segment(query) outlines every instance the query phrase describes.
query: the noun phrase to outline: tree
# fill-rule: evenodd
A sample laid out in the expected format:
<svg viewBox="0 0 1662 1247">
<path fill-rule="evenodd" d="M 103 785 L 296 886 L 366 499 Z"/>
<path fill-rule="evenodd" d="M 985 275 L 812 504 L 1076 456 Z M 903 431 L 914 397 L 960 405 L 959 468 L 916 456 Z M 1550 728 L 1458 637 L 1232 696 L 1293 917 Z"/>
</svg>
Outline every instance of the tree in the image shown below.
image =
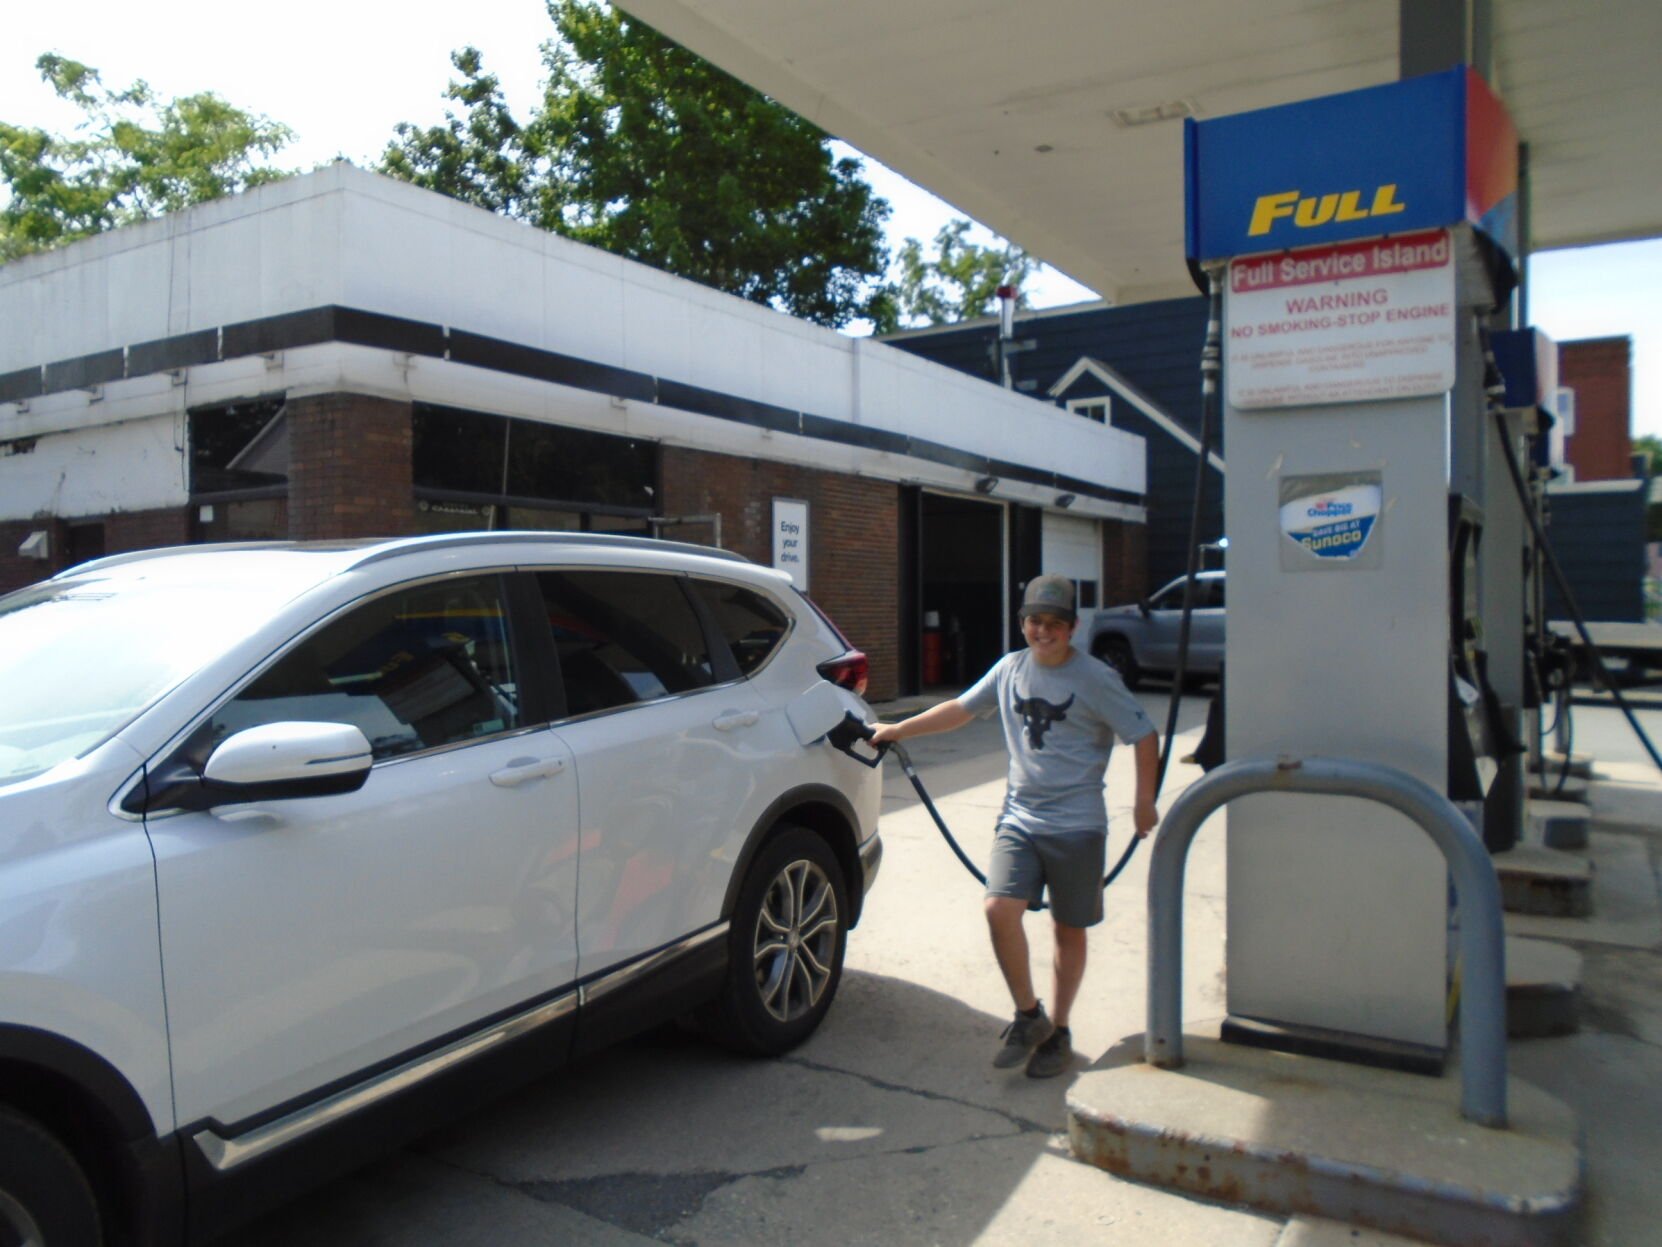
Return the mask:
<svg viewBox="0 0 1662 1247">
<path fill-rule="evenodd" d="M 1020 288 L 1024 280 L 1039 266 L 1022 248 L 1010 243 L 984 247 L 966 240 L 972 222 L 954 218 L 938 231 L 934 240 L 935 256 L 927 259 L 917 238 L 906 238 L 897 257 L 899 281 L 887 288 L 872 316 L 875 332 L 884 333 L 918 325 L 949 324 L 995 311 L 996 290 L 1007 284 L 1017 289 L 1017 307 L 1029 306 Z"/>
<path fill-rule="evenodd" d="M 0 211 L 0 262 L 289 176 L 261 162 L 285 146 L 292 136 L 286 126 L 236 108 L 210 92 L 161 101 L 143 80 L 117 92 L 103 87 L 97 70 L 56 54 L 45 54 L 35 62 L 46 84 L 86 115 L 72 138 L 0 122 L 0 181 L 10 194 Z"/>
<path fill-rule="evenodd" d="M 382 159 L 382 171 L 719 289 L 834 327 L 866 314 L 870 288 L 884 270 L 883 224 L 890 209 L 860 178 L 857 160 L 832 160 L 824 131 L 651 30 L 594 0 L 548 0 L 557 36 L 543 48 L 549 76 L 537 113 L 521 124 L 512 117 L 495 77 L 485 72 L 477 49 L 465 48 L 451 57 L 462 78 L 451 82 L 446 95 L 459 106 L 441 126 L 424 129 L 402 124 Z"/>
<path fill-rule="evenodd" d="M 380 168 L 386 174 L 517 219 L 529 219 L 531 206 L 527 198 L 531 163 L 522 131 L 509 112 L 497 77 L 484 72 L 479 50 L 468 47 L 452 54 L 451 61 L 463 77 L 450 83 L 445 96 L 463 106 L 463 118 L 449 111 L 444 125 L 423 130 L 405 122 L 394 127 L 397 139 L 386 148 Z"/>
<path fill-rule="evenodd" d="M 1641 435 L 1634 439 L 1632 445 L 1633 453 L 1644 456 L 1647 464 L 1646 474 L 1653 477 L 1662 476 L 1662 438 L 1655 435 Z"/>
<path fill-rule="evenodd" d="M 1655 435 L 1642 435 L 1634 439 L 1632 449 L 1636 454 L 1645 457 L 1645 476 L 1653 478 L 1662 477 L 1662 438 Z M 1647 541 L 1652 542 L 1662 541 L 1662 503 L 1652 503 L 1647 506 Z"/>
</svg>

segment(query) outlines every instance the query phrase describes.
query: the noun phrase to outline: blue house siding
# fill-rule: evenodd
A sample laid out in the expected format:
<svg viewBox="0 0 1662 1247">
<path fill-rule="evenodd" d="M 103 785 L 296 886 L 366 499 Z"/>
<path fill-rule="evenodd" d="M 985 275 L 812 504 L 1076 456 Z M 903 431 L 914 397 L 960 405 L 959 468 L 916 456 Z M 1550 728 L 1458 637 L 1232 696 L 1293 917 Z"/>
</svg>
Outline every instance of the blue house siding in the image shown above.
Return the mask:
<svg viewBox="0 0 1662 1247">
<path fill-rule="evenodd" d="M 1110 366 L 1198 439 L 1202 412 L 1198 365 L 1207 321 L 1207 301 L 1197 297 L 1115 308 L 1090 307 L 1077 312 L 1017 318 L 1016 341 L 1032 340 L 1035 346 L 1010 357 L 1014 382 L 1033 382 L 1028 392 L 1040 398 L 1084 355 Z M 1184 572 L 1196 458 L 1193 451 L 1134 407 L 1115 396 L 1109 418 L 1115 426 L 1143 437 L 1147 448 L 1147 581 L 1139 590 L 1145 595 Z M 995 321 L 889 338 L 889 344 L 987 380 L 997 380 L 991 349 L 997 337 Z M 1222 535 L 1222 475 L 1210 471 L 1203 508 L 1202 541 L 1213 541 Z M 1059 398 L 1067 400 L 1109 393 L 1101 383 L 1087 374 Z M 1220 429 L 1214 434 L 1214 447 L 1222 454 Z"/>
<path fill-rule="evenodd" d="M 1640 622 L 1644 620 L 1643 580 L 1645 573 L 1645 489 L 1637 487 L 1623 492 L 1549 493 L 1547 534 L 1553 550 L 1583 616 L 1590 621 Z M 1550 575 L 1547 582 L 1547 615 L 1550 620 L 1571 618 Z"/>
</svg>

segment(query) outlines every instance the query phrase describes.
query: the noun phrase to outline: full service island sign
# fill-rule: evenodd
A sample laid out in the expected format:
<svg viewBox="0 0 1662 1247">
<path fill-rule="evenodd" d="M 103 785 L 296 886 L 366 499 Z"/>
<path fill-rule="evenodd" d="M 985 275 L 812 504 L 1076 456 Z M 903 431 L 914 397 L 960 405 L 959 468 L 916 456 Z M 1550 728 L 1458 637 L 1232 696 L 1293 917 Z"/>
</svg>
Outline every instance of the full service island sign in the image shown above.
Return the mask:
<svg viewBox="0 0 1662 1247">
<path fill-rule="evenodd" d="M 773 501 L 773 566 L 788 572 L 795 587 L 804 592 L 808 592 L 808 505 L 806 501 L 775 497 Z"/>
<path fill-rule="evenodd" d="M 1453 245 L 1448 231 L 1442 230 L 1235 260 L 1229 266 L 1226 315 L 1225 376 L 1229 403 L 1239 409 L 1258 409 L 1422 396 L 1445 392 L 1454 384 L 1456 318 Z"/>
</svg>

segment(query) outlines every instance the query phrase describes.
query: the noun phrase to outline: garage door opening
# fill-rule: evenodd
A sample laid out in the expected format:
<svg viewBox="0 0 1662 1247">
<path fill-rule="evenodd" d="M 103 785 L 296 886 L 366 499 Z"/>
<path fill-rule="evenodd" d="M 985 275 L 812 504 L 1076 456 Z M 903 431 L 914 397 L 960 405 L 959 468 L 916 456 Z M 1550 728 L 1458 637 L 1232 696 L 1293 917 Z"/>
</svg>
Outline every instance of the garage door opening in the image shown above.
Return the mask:
<svg viewBox="0 0 1662 1247">
<path fill-rule="evenodd" d="M 960 690 L 977 678 L 1005 652 L 1005 508 L 1000 504 L 924 492 L 921 499 L 919 546 L 919 607 L 924 633 L 918 682 L 924 690 Z"/>
</svg>

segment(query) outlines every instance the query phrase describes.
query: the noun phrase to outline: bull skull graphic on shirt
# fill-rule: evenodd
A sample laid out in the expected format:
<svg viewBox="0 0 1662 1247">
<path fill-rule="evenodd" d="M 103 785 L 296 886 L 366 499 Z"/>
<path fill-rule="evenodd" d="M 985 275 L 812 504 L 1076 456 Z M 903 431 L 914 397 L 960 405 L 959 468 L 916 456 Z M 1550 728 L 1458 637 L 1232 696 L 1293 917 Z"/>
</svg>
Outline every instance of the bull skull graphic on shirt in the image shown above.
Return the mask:
<svg viewBox="0 0 1662 1247">
<path fill-rule="evenodd" d="M 1037 697 L 1022 698 L 1013 691 L 1013 708 L 1022 717 L 1027 737 L 1034 750 L 1042 750 L 1045 732 L 1053 725 L 1066 719 L 1066 712 L 1075 700 L 1075 695 L 1070 695 L 1066 701 L 1058 705 Z"/>
</svg>

